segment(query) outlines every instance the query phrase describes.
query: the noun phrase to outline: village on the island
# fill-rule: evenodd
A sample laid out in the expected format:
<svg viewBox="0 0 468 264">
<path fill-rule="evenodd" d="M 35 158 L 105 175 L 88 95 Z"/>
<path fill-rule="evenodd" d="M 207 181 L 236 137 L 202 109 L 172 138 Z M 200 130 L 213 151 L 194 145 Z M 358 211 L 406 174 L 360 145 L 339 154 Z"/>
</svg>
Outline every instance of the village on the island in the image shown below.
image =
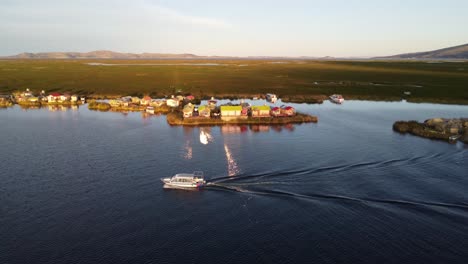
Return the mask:
<svg viewBox="0 0 468 264">
<path fill-rule="evenodd" d="M 287 105 L 275 105 L 278 99 L 276 95 L 270 93 L 256 97 L 250 98 L 252 102 L 261 102 L 260 99 L 265 99 L 267 102 L 252 105 L 242 98 L 237 104 L 231 101 L 223 104 L 218 104 L 218 100 L 212 97 L 207 100 L 202 100 L 191 94 L 182 94 L 167 96 L 167 98 L 160 99 L 152 98 L 148 95 L 141 98 L 136 96 L 126 96 L 110 99 L 101 100 L 91 99 L 76 94 L 55 92 L 47 93 L 43 90 L 38 93 L 35 93 L 29 89 L 9 95 L 0 95 L 0 106 L 7 107 L 16 104 L 26 108 L 35 108 L 47 106 L 53 111 L 57 107 L 66 107 L 77 108 L 80 104 L 88 103 L 88 108 L 92 110 L 129 112 L 134 111 L 142 112 L 146 115 L 161 114 L 167 114 L 173 117 L 167 120 L 170 124 L 181 125 L 209 124 L 236 123 L 292 123 L 317 122 L 317 118 L 312 116 L 305 115 L 297 113 L 294 107 Z"/>
<path fill-rule="evenodd" d="M 12 106 L 15 104 L 28 108 L 34 108 L 44 106 L 68 106 L 73 107 L 77 106 L 86 102 L 86 98 L 75 94 L 54 92 L 48 94 L 43 90 L 38 93 L 35 93 L 28 88 L 21 92 L 16 92 L 12 94 L 0 94 L 0 107 L 7 107 Z"/>
<path fill-rule="evenodd" d="M 143 111 L 149 114 L 176 112 L 184 119 L 220 119 L 226 121 L 245 119 L 249 117 L 267 118 L 268 117 L 291 117 L 296 115 L 296 111 L 294 107 L 285 105 L 277 106 L 270 106 L 266 104 L 260 105 L 252 105 L 242 98 L 238 104 L 230 102 L 224 104 L 218 105 L 218 101 L 213 96 L 203 104 L 201 100 L 190 94 L 186 95 L 173 95 L 165 99 L 154 99 L 149 96 L 144 96 L 143 98 L 127 96 L 102 102 L 90 103 L 90 108 L 116 110 Z M 264 97 L 267 101 L 274 104 L 277 100 L 276 94 L 268 94 Z"/>
<path fill-rule="evenodd" d="M 229 102 L 222 104 L 218 104 L 218 100 L 213 97 L 211 99 L 203 101 L 190 94 L 182 95 L 172 95 L 162 99 L 156 99 L 146 95 L 142 98 L 135 96 L 127 96 L 116 98 L 103 100 L 87 99 L 86 97 L 74 94 L 54 92 L 48 94 L 43 90 L 36 94 L 29 89 L 9 95 L 0 95 L 0 105 L 5 107 L 17 104 L 24 107 L 58 106 L 76 107 L 81 104 L 88 103 L 88 108 L 92 110 L 111 111 L 120 111 L 124 112 L 133 111 L 143 112 L 147 115 L 160 114 L 171 114 L 179 119 L 177 124 L 194 124 L 210 120 L 218 120 L 224 123 L 242 123 L 242 120 L 254 120 L 263 119 L 262 124 L 274 118 L 283 118 L 281 123 L 289 123 L 287 118 L 297 117 L 299 115 L 294 107 L 287 105 L 283 105 L 275 106 L 278 98 L 275 94 L 267 94 L 258 97 L 248 98 L 256 102 L 261 98 L 267 101 L 256 105 L 252 105 L 246 100 L 242 99 L 237 103 Z M 300 118 L 301 122 L 296 119 L 289 120 L 294 123 L 309 122 L 316 122 L 316 118 L 308 119 Z"/>
</svg>

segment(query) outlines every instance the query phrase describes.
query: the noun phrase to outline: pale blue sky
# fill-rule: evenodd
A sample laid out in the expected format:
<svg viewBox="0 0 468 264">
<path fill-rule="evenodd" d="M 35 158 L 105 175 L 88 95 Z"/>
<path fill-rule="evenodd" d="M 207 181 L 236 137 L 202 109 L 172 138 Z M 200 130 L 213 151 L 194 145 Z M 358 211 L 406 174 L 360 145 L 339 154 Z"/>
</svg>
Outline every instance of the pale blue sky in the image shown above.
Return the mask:
<svg viewBox="0 0 468 264">
<path fill-rule="evenodd" d="M 375 56 L 429 50 L 468 43 L 468 1 L 464 0 L 310 0 L 241 0 L 233 1 L 211 0 L 76 0 L 72 1 L 56 0 L 0 0 L 0 55 L 10 55 L 22 52 L 77 51 L 83 52 L 103 49 L 124 52 L 192 53 L 202 55 L 259 56 Z"/>
</svg>

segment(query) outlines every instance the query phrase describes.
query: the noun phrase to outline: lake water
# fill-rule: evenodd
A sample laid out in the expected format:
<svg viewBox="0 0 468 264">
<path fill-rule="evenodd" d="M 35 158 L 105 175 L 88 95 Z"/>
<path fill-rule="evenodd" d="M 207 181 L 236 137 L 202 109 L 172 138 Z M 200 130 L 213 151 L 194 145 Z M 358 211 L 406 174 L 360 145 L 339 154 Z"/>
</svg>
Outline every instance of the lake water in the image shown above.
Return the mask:
<svg viewBox="0 0 468 264">
<path fill-rule="evenodd" d="M 0 110 L 0 235 L 0 263 L 304 263 L 466 263 L 468 259 L 468 145 L 435 141 L 392 132 L 392 123 L 397 120 L 423 120 L 434 117 L 468 117 L 468 106 L 347 101 L 342 105 L 335 105 L 327 102 L 321 105 L 293 105 L 300 111 L 317 115 L 320 123 L 281 127 L 254 126 L 197 128 L 170 127 L 163 116 L 144 118 L 141 113 L 92 112 L 85 107 L 55 111 L 45 109 L 23 110 L 17 106 Z M 160 178 L 195 170 L 203 170 L 213 184 L 201 191 L 163 190 Z"/>
</svg>

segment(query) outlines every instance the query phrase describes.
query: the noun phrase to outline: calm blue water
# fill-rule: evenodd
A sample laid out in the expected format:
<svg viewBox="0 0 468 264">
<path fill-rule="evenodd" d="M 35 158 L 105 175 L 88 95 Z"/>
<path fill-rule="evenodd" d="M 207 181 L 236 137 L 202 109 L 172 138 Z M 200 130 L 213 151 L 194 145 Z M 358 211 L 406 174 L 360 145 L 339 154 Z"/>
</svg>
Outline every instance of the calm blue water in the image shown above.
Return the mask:
<svg viewBox="0 0 468 264">
<path fill-rule="evenodd" d="M 168 126 L 164 116 L 145 118 L 139 112 L 130 114 L 94 112 L 82 107 L 77 110 L 51 111 L 47 109 L 23 110 L 18 107 L 0 110 L 0 263 L 313 263 L 466 263 L 468 259 L 468 149 L 466 145 L 445 143 L 392 132 L 392 123 L 397 120 L 423 120 L 434 117 L 468 117 L 468 106 L 348 101 L 343 105 L 293 105 L 301 111 L 319 116 L 319 123 L 282 127 L 231 127 L 189 128 Z M 202 169 L 211 180 L 212 186 L 197 192 L 163 189 L 159 178 Z"/>
</svg>

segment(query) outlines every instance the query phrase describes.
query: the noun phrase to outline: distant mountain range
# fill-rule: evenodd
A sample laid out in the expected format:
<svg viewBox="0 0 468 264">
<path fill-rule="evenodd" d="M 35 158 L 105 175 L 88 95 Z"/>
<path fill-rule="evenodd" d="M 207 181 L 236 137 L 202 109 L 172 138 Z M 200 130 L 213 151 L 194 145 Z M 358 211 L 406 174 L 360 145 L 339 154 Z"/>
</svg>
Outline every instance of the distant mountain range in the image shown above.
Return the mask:
<svg viewBox="0 0 468 264">
<path fill-rule="evenodd" d="M 266 59 L 316 59 L 320 60 L 335 59 L 332 57 L 313 57 L 307 56 L 297 57 L 275 56 L 250 56 L 246 57 L 224 56 L 201 56 L 193 54 L 176 54 L 154 53 L 142 53 L 138 54 L 132 53 L 122 53 L 104 50 L 98 50 L 100 51 L 95 51 L 83 53 L 79 52 L 55 52 L 33 53 L 22 53 L 11 56 L 0 57 L 0 58 L 13 59 L 242 59 L 253 60 L 257 59 L 261 60 Z"/>
<path fill-rule="evenodd" d="M 143 53 L 139 54 L 129 53 L 122 53 L 104 50 L 95 51 L 83 53 L 79 52 L 56 52 L 34 53 L 22 53 L 17 55 L 5 57 L 3 58 L 22 59 L 186 59 L 205 58 L 192 54 L 173 54 L 151 53 Z"/>
<path fill-rule="evenodd" d="M 327 60 L 343 60 L 370 59 L 368 58 L 346 58 L 322 57 L 307 57 L 309 56 L 295 57 L 267 56 L 233 57 L 227 56 L 200 56 L 192 54 L 175 54 L 153 53 L 142 53 L 138 54 L 132 53 L 122 53 L 104 50 L 100 50 L 85 53 L 77 52 L 55 52 L 33 53 L 23 53 L 12 56 L 0 57 L 0 58 L 15 59 L 304 59 Z M 410 53 L 390 56 L 370 58 L 373 59 L 409 59 L 413 60 L 444 59 L 468 59 L 468 44 L 426 52 Z"/>
<path fill-rule="evenodd" d="M 422 60 L 429 59 L 468 59 L 468 44 L 463 44 L 465 45 L 456 46 L 432 51 L 412 53 L 403 54 L 391 56 L 383 57 L 379 57 L 375 59 L 418 59 Z"/>
</svg>

